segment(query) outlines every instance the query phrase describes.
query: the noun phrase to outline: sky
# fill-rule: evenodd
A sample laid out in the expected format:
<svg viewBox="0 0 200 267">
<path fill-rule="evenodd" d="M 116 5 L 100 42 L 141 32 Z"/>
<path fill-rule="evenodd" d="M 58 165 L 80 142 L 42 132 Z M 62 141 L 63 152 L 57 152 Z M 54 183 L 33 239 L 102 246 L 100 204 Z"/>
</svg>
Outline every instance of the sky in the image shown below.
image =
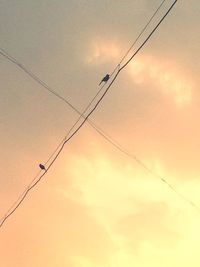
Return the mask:
<svg viewBox="0 0 200 267">
<path fill-rule="evenodd" d="M 199 266 L 199 237 L 200 209 L 193 207 L 184 197 L 200 207 L 200 182 L 199 145 L 200 127 L 198 122 L 200 114 L 199 72 L 200 64 L 198 59 L 200 35 L 198 27 L 199 23 L 200 2 L 183 0 L 177 2 L 174 8 L 155 34 L 129 65 L 121 73 L 91 118 L 100 128 L 120 143 L 125 150 L 134 155 L 151 170 L 151 174 L 135 161 L 115 148 L 86 123 L 77 134 L 65 147 L 58 159 L 39 184 L 28 195 L 24 202 L 0 229 L 0 261 L 2 267 L 45 267 L 122 267 Z M 77 1 L 61 0 L 26 0 L 12 1 L 0 0 L 0 48 L 4 49 L 78 109 L 82 111 L 99 89 L 98 83 L 106 73 L 111 73 L 138 35 L 160 3 L 160 0 L 121 1 L 115 0 L 81 0 Z M 39 171 L 38 163 L 44 164 L 79 116 L 70 107 L 39 85 L 15 65 L 0 55 L 1 94 L 0 103 L 0 137 L 1 143 L 0 166 L 0 213 L 1 219 Z M 166 0 L 165 4 L 139 43 L 140 44 L 173 1 Z M 172 190 L 154 174 L 162 176 L 177 190 L 178 194 Z M 129 55 L 134 52 L 138 44 Z"/>
</svg>

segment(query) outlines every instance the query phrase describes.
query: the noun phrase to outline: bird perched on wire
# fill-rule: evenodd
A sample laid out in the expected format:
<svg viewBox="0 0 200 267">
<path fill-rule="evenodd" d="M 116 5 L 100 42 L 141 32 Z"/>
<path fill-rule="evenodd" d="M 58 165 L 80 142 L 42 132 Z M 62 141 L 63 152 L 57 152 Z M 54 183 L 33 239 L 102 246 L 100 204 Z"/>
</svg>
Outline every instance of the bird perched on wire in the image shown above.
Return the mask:
<svg viewBox="0 0 200 267">
<path fill-rule="evenodd" d="M 43 164 L 39 164 L 40 169 L 45 171 L 46 173 L 47 171 L 44 165 Z"/>
<path fill-rule="evenodd" d="M 100 86 L 102 82 L 106 82 L 105 83 L 109 80 L 110 76 L 109 74 L 106 74 L 104 78 L 103 78 L 99 84 Z"/>
</svg>

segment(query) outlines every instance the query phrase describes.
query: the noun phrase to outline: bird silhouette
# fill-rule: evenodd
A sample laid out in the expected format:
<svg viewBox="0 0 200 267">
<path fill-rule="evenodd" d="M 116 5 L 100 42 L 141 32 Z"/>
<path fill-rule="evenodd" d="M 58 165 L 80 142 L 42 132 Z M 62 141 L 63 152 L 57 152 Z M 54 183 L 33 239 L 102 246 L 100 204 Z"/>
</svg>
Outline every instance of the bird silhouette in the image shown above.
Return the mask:
<svg viewBox="0 0 200 267">
<path fill-rule="evenodd" d="M 46 173 L 47 171 L 44 165 L 43 164 L 39 164 L 40 169 L 45 171 Z"/>
<path fill-rule="evenodd" d="M 110 76 L 109 74 L 106 74 L 104 78 L 103 78 L 99 84 L 100 86 L 102 82 L 106 82 L 105 83 L 109 80 Z"/>
</svg>

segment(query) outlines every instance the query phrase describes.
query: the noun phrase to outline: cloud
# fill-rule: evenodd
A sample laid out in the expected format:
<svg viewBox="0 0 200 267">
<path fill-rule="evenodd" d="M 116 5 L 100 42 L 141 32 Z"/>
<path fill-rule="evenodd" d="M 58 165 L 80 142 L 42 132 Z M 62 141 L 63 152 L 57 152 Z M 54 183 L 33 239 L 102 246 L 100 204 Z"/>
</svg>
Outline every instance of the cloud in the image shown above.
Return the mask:
<svg viewBox="0 0 200 267">
<path fill-rule="evenodd" d="M 89 41 L 88 50 L 86 54 L 85 59 L 86 63 L 91 64 L 99 65 L 107 63 L 114 60 L 119 59 L 120 55 L 121 49 L 120 45 L 118 41 L 113 39 L 106 39 L 102 37 L 98 36 L 94 37 Z"/>
<path fill-rule="evenodd" d="M 177 230 L 173 229 L 173 226 L 169 227 L 170 224 L 169 219 L 169 210 L 168 206 L 164 203 L 160 202 L 161 203 L 147 203 L 140 206 L 140 210 L 136 212 L 123 217 L 118 221 L 117 225 L 117 232 L 123 235 L 129 245 L 133 249 L 137 249 L 144 243 L 148 243 L 153 246 L 162 247 L 168 246 L 167 247 L 175 246 L 178 241 L 179 243 L 179 235 Z"/>
<path fill-rule="evenodd" d="M 147 55 L 143 55 L 135 59 L 131 64 L 129 68 L 129 73 L 133 79 L 136 84 L 150 84 L 154 88 L 155 88 L 165 95 L 170 97 L 173 100 L 177 107 L 183 107 L 186 105 L 191 103 L 192 99 L 192 94 L 194 87 L 194 85 L 190 77 L 182 70 L 180 71 L 178 66 L 172 61 L 166 60 L 159 58 L 159 59 L 152 56 Z"/>
</svg>

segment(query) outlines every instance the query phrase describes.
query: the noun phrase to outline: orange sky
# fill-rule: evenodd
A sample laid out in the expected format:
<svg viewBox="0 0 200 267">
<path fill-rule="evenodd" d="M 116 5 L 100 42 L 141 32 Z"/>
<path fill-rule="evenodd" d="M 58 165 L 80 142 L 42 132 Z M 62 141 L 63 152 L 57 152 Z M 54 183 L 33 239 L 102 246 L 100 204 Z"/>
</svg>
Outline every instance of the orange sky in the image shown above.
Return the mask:
<svg viewBox="0 0 200 267">
<path fill-rule="evenodd" d="M 154 175 L 149 173 L 135 161 L 115 148 L 86 124 L 64 149 L 61 155 L 47 175 L 29 195 L 20 207 L 0 230 L 0 261 L 2 267 L 66 267 L 138 267 L 199 266 L 200 262 L 198 245 L 199 233 L 200 212 L 188 203 Z M 124 147 L 129 152 L 135 155 L 154 172 L 162 176 L 183 195 L 200 206 L 199 159 L 199 140 L 200 128 L 198 122 L 200 113 L 199 104 L 200 95 L 198 90 L 199 80 L 198 70 L 200 66 L 197 57 L 199 37 L 198 27 L 191 27 L 199 22 L 200 3 L 191 2 L 191 7 L 186 0 L 179 2 L 157 33 L 129 66 L 122 72 L 114 85 L 91 119 Z M 142 1 L 138 3 L 128 0 L 123 3 L 111 1 L 80 1 L 80 3 L 61 1 L 44 1 L 41 5 L 31 0 L 15 4 L 3 3 L 1 8 L 6 16 L 0 18 L 0 25 L 7 25 L 7 29 L 1 29 L 2 46 L 78 108 L 82 110 L 88 102 L 97 92 L 99 81 L 103 75 L 113 69 L 147 20 L 158 5 L 159 1 Z M 0 213 L 2 217 L 38 171 L 38 164 L 45 161 L 74 122 L 78 115 L 68 107 L 46 91 L 4 58 L 0 58 L 0 68 L 2 80 L 1 113 L 0 129 L 2 152 L 0 158 L 0 194 L 1 200 Z M 172 2 L 166 1 L 166 6 Z"/>
</svg>

